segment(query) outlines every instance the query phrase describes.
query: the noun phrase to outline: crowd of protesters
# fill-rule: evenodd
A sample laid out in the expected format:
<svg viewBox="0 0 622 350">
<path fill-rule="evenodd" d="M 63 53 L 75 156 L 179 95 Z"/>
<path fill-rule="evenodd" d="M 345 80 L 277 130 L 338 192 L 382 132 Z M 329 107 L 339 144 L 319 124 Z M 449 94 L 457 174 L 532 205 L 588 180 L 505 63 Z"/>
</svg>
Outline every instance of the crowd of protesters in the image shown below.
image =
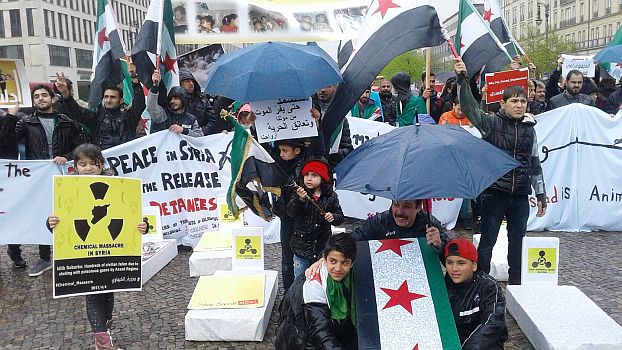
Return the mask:
<svg viewBox="0 0 622 350">
<path fill-rule="evenodd" d="M 283 348 L 303 342 L 313 345 L 351 343 L 353 328 L 343 322 L 353 314 L 349 308 L 335 320 L 329 307 L 332 302 L 349 303 L 345 298 L 332 300 L 319 280 L 305 282 L 303 271 L 322 269 L 323 279 L 332 278 L 337 284 L 350 283 L 349 272 L 357 254 L 352 240 L 425 237 L 439 254 L 448 271 L 446 282 L 460 337 L 464 348 L 501 348 L 507 334 L 503 313 L 504 305 L 503 293 L 496 293 L 494 300 L 474 300 L 474 293 L 500 291 L 497 282 L 489 276 L 491 255 L 501 222 L 505 217 L 508 221 L 510 284 L 520 284 L 520 252 L 529 213 L 527 198 L 533 186 L 538 202 L 538 215 L 544 215 L 546 208 L 545 186 L 539 161 L 533 116 L 573 103 L 589 105 L 611 114 L 617 113 L 622 105 L 622 88 L 603 70 L 598 70 L 595 78 L 589 78 L 574 69 L 562 78 L 562 58 L 546 81 L 531 80 L 528 92 L 517 86 L 506 89 L 502 103 L 488 104 L 481 102 L 482 90 L 466 78 L 466 67 L 459 59 L 455 67 L 456 75 L 446 80 L 440 93 L 435 92 L 436 77 L 434 73 L 422 74 L 420 90 L 413 92 L 411 76 L 403 72 L 372 82 L 353 107 L 349 115 L 402 127 L 420 123 L 459 125 L 478 129 L 485 140 L 519 160 L 521 177 L 508 173 L 493 184 L 472 204 L 473 219 L 464 227 L 481 226 L 482 239 L 477 250 L 469 242 L 453 241 L 435 218 L 426 226 L 422 200 L 394 201 L 388 211 L 373 215 L 349 235 L 332 236 L 330 226 L 342 224 L 344 216 L 333 186 L 333 168 L 353 150 L 347 118 L 340 124 L 341 135 L 327 148 L 322 131 L 322 118 L 336 92 L 336 85 L 325 86 L 312 96 L 312 108 L 309 112 L 316 122 L 318 137 L 282 140 L 269 144 L 262 144 L 290 177 L 274 205 L 274 211 L 281 219 L 280 231 L 282 280 L 286 295 L 278 331 L 288 331 L 299 326 L 301 322 L 311 322 L 310 326 L 302 329 L 301 337 L 287 339 L 279 333 L 276 338 Z M 144 109 L 151 115 L 150 133 L 165 130 L 193 137 L 231 132 L 233 124 L 221 116 L 222 110 L 231 114 L 256 138 L 255 116 L 249 104 L 224 97 L 203 95 L 197 81 L 189 71 L 180 71 L 180 85 L 170 89 L 166 99 L 159 99 L 160 71 L 154 71 L 152 77 L 153 88 L 145 95 L 136 75 L 136 68 L 131 63 L 128 69 L 133 81 L 133 102 L 129 107 L 123 103 L 123 89 L 116 86 L 105 86 L 101 103 L 95 110 L 87 109 L 73 94 L 72 83 L 62 73 L 58 74 L 53 89 L 46 85 L 33 86 L 31 93 L 33 104 L 31 111 L 21 111 L 15 106 L 0 114 L 0 158 L 36 160 L 49 159 L 60 165 L 72 159 L 75 148 L 89 142 L 101 149 L 108 149 L 144 135 L 141 115 Z M 30 272 L 30 276 L 38 276 L 51 269 L 51 246 L 40 245 L 39 258 Z M 24 268 L 29 264 L 22 258 L 20 245 L 8 245 L 8 254 L 16 268 Z M 512 125 L 518 130 L 513 139 L 499 131 Z M 462 316 L 467 307 L 478 311 L 467 319 Z M 302 292 L 308 290 L 319 295 L 310 297 Z M 299 320 L 301 310 L 307 313 L 306 319 Z M 24 145 L 24 152 L 20 157 L 19 144 Z M 513 67 L 521 65 L 517 59 Z"/>
</svg>

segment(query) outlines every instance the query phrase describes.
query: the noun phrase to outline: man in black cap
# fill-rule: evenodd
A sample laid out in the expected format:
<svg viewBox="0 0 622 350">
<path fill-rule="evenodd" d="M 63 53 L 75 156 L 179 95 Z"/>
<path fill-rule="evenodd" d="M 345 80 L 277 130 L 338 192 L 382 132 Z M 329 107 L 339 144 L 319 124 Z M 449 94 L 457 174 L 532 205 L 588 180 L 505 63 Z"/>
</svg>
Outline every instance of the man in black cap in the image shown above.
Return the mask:
<svg viewBox="0 0 622 350">
<path fill-rule="evenodd" d="M 195 116 L 187 111 L 187 107 L 189 99 L 187 93 L 182 87 L 176 86 L 169 91 L 167 101 L 169 105 L 164 108 L 158 104 L 158 87 L 161 80 L 161 73 L 156 69 L 152 75 L 152 79 L 154 87 L 150 90 L 146 100 L 146 108 L 151 116 L 151 133 L 167 129 L 176 133 L 197 137 L 204 136 L 203 132 L 199 126 Z"/>
</svg>

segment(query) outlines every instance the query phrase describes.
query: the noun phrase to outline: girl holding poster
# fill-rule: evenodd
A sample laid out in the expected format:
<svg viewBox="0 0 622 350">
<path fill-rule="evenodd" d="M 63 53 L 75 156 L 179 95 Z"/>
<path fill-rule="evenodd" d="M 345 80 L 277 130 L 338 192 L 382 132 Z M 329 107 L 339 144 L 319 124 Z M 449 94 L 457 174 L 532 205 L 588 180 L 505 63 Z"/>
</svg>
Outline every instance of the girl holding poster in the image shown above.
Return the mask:
<svg viewBox="0 0 622 350">
<path fill-rule="evenodd" d="M 103 293 L 86 295 L 86 311 L 94 336 L 96 349 L 101 350 L 115 349 L 122 350 L 118 347 L 113 345 L 110 333 L 112 325 L 112 315 L 114 304 L 114 293 Z M 75 174 L 80 175 L 113 175 L 108 169 L 103 169 L 105 161 L 101 150 L 98 146 L 87 143 L 79 146 L 75 149 L 73 154 Z M 47 220 L 47 225 L 51 232 L 61 219 L 54 215 L 50 215 Z M 142 222 L 137 226 L 138 232 L 145 234 L 148 228 L 146 223 Z"/>
</svg>

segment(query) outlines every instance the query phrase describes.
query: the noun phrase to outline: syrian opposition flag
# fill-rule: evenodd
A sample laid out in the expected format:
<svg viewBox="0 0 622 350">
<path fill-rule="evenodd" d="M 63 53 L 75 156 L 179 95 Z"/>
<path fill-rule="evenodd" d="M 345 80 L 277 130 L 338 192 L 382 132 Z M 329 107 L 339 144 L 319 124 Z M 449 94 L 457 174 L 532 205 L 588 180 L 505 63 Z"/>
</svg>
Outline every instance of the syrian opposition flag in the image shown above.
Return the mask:
<svg viewBox="0 0 622 350">
<path fill-rule="evenodd" d="M 483 19 L 490 28 L 492 32 L 504 46 L 512 58 L 521 54 L 514 42 L 514 41 L 503 17 L 501 9 L 497 0 L 484 0 L 484 8 Z"/>
<path fill-rule="evenodd" d="M 439 45 L 445 41 L 444 31 L 441 25 L 435 8 L 431 0 L 373 0 L 364 19 L 357 39 L 353 41 L 352 50 L 350 55 L 349 43 L 343 46 L 348 53 L 339 57 L 340 65 L 343 63 L 342 76 L 345 83 L 339 86 L 331 103 L 322 119 L 322 128 L 328 149 L 332 146 L 339 134 L 338 129 L 343 119 L 349 112 L 360 96 L 379 73 L 393 58 L 407 51 L 419 48 Z"/>
<path fill-rule="evenodd" d="M 469 0 L 460 0 L 458 26 L 455 40 L 456 50 L 466 65 L 468 78 L 477 75 L 483 66 L 494 66 L 498 65 L 501 57 L 501 67 L 509 63 L 512 59 L 506 50 L 489 28 L 483 19 Z"/>
<path fill-rule="evenodd" d="M 513 57 L 525 55 L 525 52 L 512 35 L 505 20 L 502 16 L 502 12 L 497 0 L 485 0 L 483 18 L 486 23 L 492 32 L 502 44 L 510 56 Z M 492 60 L 485 68 L 483 74 L 496 72 L 502 69 L 502 67 L 509 63 L 510 63 L 506 54 L 502 52 L 498 57 Z"/>
<path fill-rule="evenodd" d="M 227 193 L 227 203 L 234 216 L 238 217 L 240 211 L 246 207 L 250 208 L 252 212 L 266 221 L 270 221 L 273 217 L 272 207 L 267 192 L 280 196 L 285 177 L 278 167 L 274 160 L 268 153 L 232 116 L 228 117 L 234 126 L 234 135 L 231 145 L 230 159 L 232 180 Z M 236 194 L 245 204 L 238 204 Z"/>
<path fill-rule="evenodd" d="M 123 79 L 120 58 L 125 57 L 124 46 L 118 30 L 112 7 L 107 0 L 98 0 L 97 13 L 97 27 L 94 39 L 93 64 L 89 97 L 89 107 L 94 110 L 101 102 L 103 95 L 103 88 L 107 86 L 119 84 Z"/>
<path fill-rule="evenodd" d="M 417 239 L 395 239 L 357 242 L 357 254 L 354 273 L 358 340 L 360 349 L 416 349 L 420 350 L 433 349 L 461 349 L 460 343 L 448 298 L 438 256 L 426 242 L 425 238 Z"/>
<path fill-rule="evenodd" d="M 600 63 L 601 67 L 607 71 L 610 76 L 618 80 L 622 78 L 622 58 L 621 56 L 619 62 L 604 62 Z M 622 45 L 622 26 L 616 33 L 612 39 L 608 46 Z M 595 60 L 598 60 L 598 53 L 595 57 Z"/>
<path fill-rule="evenodd" d="M 159 53 L 160 63 L 159 67 L 162 78 L 160 85 L 160 101 L 166 101 L 166 96 L 172 87 L 179 85 L 179 71 L 177 63 L 177 58 L 173 26 L 173 14 L 170 0 L 151 0 L 145 19 L 132 49 L 132 59 L 137 68 L 138 79 L 149 89 L 153 88 L 152 75 L 157 65 L 156 60 Z"/>
</svg>

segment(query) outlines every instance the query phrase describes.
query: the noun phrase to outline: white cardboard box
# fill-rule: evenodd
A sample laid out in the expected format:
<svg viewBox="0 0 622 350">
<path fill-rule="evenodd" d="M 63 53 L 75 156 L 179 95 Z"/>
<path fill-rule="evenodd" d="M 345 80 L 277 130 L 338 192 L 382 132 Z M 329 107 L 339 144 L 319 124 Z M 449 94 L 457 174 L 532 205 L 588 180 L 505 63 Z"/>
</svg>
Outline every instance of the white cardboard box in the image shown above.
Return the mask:
<svg viewBox="0 0 622 350">
<path fill-rule="evenodd" d="M 278 285 L 277 283 L 278 275 L 277 271 L 271 271 L 264 271 L 266 277 L 265 282 L 265 304 L 262 308 L 232 309 L 188 310 L 185 319 L 185 339 L 191 341 L 262 341 L 266 331 L 275 302 Z M 217 271 L 216 275 L 225 274 L 247 274 L 252 272 Z"/>
<path fill-rule="evenodd" d="M 573 286 L 560 286 L 508 285 L 506 292 L 506 307 L 535 349 L 548 349 L 571 350 L 598 349 L 617 350 L 622 349 L 622 327 L 610 317 L 588 297 L 577 288 Z"/>
<path fill-rule="evenodd" d="M 143 242 L 142 273 L 142 283 L 143 285 L 178 255 L 176 239 L 166 239 L 158 242 Z"/>
<path fill-rule="evenodd" d="M 214 274 L 216 271 L 220 270 L 227 271 L 232 269 L 232 249 L 220 250 L 196 252 L 192 253 L 189 259 L 189 271 L 191 277 L 206 276 Z"/>
</svg>

